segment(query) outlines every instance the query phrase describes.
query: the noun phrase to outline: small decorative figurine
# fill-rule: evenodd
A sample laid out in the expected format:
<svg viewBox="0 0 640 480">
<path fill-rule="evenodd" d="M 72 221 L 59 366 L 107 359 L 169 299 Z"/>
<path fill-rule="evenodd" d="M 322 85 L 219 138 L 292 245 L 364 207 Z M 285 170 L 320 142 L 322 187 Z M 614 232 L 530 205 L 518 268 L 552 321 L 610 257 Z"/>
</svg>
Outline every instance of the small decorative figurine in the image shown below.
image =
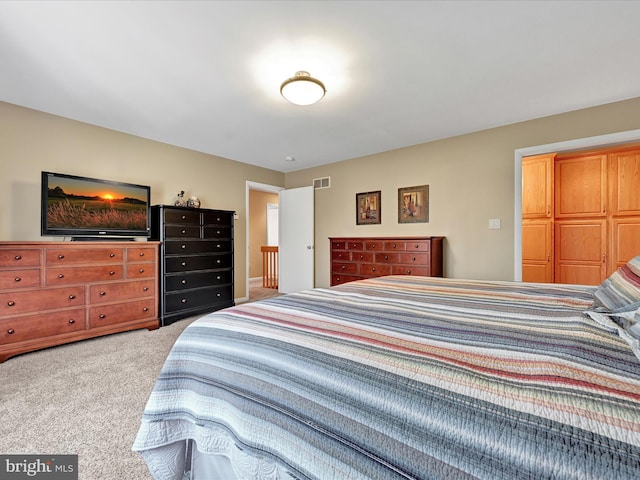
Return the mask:
<svg viewBox="0 0 640 480">
<path fill-rule="evenodd" d="M 197 196 L 191 196 L 189 200 L 187 202 L 187 206 L 190 207 L 195 208 L 199 208 L 201 204 L 201 203 Z"/>
<path fill-rule="evenodd" d="M 183 207 L 187 206 L 187 203 L 184 198 L 184 191 L 180 191 L 177 195 L 174 205 L 179 207 Z"/>
</svg>

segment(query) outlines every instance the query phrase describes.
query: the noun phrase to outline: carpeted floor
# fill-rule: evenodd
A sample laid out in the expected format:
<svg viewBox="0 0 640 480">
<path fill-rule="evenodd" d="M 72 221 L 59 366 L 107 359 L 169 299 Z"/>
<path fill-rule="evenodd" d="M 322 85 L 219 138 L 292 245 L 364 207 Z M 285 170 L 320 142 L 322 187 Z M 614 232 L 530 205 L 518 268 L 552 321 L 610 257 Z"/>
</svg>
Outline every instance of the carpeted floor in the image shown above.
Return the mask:
<svg viewBox="0 0 640 480">
<path fill-rule="evenodd" d="M 262 278 L 253 278 L 249 280 L 249 298 L 251 302 L 256 301 L 274 297 L 281 295 L 276 288 L 262 288 Z"/>
<path fill-rule="evenodd" d="M 193 319 L 186 319 L 154 331 L 141 330 L 112 335 L 21 355 L 8 360 L 0 366 L 0 454 L 78 454 L 79 480 L 147 480 L 151 478 L 143 461 L 131 448 L 140 423 L 141 414 L 163 363 L 176 338 Z"/>
</svg>

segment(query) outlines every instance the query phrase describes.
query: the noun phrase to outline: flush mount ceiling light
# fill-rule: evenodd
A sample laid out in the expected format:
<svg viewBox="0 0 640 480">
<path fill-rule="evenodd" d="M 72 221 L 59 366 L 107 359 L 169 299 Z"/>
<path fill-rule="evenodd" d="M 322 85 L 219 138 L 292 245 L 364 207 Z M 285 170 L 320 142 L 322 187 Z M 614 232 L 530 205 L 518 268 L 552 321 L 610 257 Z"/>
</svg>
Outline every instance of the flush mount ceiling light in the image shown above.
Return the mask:
<svg viewBox="0 0 640 480">
<path fill-rule="evenodd" d="M 314 104 L 323 98 L 326 92 L 325 86 L 321 81 L 310 76 L 309 72 L 303 71 L 297 71 L 295 76 L 284 81 L 281 86 L 280 91 L 282 96 L 291 103 L 304 106 Z"/>
</svg>

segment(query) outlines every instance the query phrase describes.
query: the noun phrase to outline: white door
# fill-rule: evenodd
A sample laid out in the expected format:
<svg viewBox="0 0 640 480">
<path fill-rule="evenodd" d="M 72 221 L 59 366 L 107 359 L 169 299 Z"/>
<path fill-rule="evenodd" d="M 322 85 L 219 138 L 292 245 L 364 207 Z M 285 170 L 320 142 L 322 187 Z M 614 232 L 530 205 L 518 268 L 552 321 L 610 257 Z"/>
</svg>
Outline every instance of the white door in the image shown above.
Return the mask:
<svg viewBox="0 0 640 480">
<path fill-rule="evenodd" d="M 266 234 L 267 238 L 266 246 L 278 246 L 279 242 L 278 234 L 279 232 L 279 208 L 278 204 L 274 204 L 268 203 L 266 207 L 266 222 L 267 230 Z"/>
<path fill-rule="evenodd" d="M 279 191 L 279 246 L 278 259 L 279 293 L 289 293 L 314 288 L 314 261 L 315 257 L 314 240 L 314 188 L 310 186 Z"/>
</svg>

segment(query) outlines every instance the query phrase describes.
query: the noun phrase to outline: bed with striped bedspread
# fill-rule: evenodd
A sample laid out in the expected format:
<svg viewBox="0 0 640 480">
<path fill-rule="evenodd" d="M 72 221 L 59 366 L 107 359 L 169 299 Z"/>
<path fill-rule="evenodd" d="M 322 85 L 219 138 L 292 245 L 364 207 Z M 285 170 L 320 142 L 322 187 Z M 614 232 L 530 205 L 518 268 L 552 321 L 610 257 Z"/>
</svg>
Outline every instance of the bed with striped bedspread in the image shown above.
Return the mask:
<svg viewBox="0 0 640 480">
<path fill-rule="evenodd" d="M 220 454 L 232 459 L 238 478 L 358 479 L 640 479 L 640 361 L 622 337 L 583 313 L 593 306 L 593 287 L 454 280 L 411 276 L 391 276 L 353 282 L 328 289 L 316 289 L 218 311 L 192 322 L 180 336 L 168 357 L 146 407 L 134 449 L 142 454 L 156 479 L 182 479 L 190 476 L 189 445 L 200 454 Z"/>
</svg>

